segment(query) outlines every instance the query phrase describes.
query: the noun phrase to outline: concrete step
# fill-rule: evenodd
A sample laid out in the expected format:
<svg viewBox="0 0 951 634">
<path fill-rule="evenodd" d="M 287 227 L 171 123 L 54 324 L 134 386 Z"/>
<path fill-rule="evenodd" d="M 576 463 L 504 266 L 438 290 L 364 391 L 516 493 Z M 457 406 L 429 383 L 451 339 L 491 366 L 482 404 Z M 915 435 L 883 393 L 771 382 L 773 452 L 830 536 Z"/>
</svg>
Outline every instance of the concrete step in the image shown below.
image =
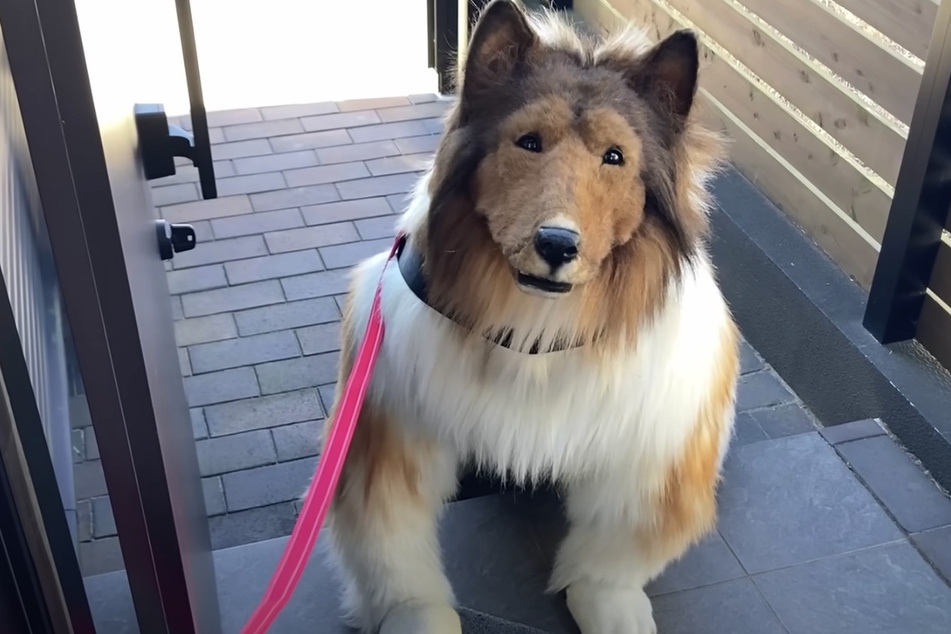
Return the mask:
<svg viewBox="0 0 951 634">
<path fill-rule="evenodd" d="M 465 634 L 576 634 L 562 598 L 544 594 L 554 540 L 560 532 L 557 501 L 550 495 L 500 493 L 450 503 L 441 523 L 441 535 L 447 570 L 459 600 Z M 264 591 L 288 538 L 281 538 L 221 550 L 214 552 L 223 634 L 237 634 Z M 277 634 L 317 633 L 326 634 L 354 634 L 339 619 L 337 579 L 326 563 L 326 542 L 323 534 L 295 593 L 271 629 Z M 137 625 L 124 570 L 86 578 L 87 591 L 98 630 L 112 634 L 138 634 Z"/>
</svg>

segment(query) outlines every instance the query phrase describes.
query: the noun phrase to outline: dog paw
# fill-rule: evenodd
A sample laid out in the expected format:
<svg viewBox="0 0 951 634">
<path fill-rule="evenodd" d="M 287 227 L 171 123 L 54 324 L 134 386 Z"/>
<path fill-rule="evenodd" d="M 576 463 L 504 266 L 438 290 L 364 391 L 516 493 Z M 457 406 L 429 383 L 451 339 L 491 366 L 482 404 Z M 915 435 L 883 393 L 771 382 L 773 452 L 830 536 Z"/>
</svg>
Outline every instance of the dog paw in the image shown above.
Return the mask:
<svg viewBox="0 0 951 634">
<path fill-rule="evenodd" d="M 457 612 L 448 604 L 439 605 L 425 604 L 402 604 L 391 609 L 384 618 L 378 634 L 461 634 L 461 623 Z"/>
<path fill-rule="evenodd" d="M 657 630 L 652 613 L 652 607 L 649 599 L 642 589 L 634 589 L 587 583 L 577 583 L 567 587 L 567 605 L 582 634 L 656 634 Z"/>
</svg>

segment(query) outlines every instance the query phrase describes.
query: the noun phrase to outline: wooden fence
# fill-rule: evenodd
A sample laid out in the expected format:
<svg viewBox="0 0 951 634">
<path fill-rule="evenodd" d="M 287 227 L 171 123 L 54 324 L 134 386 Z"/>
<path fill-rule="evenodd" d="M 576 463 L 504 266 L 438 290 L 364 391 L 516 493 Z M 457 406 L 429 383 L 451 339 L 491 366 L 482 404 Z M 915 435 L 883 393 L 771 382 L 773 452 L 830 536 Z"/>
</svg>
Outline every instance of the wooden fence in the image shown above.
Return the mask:
<svg viewBox="0 0 951 634">
<path fill-rule="evenodd" d="M 894 193 L 939 1 L 935 0 L 574 0 L 574 11 L 589 23 L 606 27 L 630 20 L 645 29 L 654 41 L 682 28 L 691 28 L 701 37 L 704 58 L 699 99 L 709 120 L 726 131 L 732 140 L 731 156 L 733 164 L 867 291 L 871 284 Z M 951 241 L 946 231 L 918 329 L 918 339 L 947 366 L 951 367 Z"/>
</svg>

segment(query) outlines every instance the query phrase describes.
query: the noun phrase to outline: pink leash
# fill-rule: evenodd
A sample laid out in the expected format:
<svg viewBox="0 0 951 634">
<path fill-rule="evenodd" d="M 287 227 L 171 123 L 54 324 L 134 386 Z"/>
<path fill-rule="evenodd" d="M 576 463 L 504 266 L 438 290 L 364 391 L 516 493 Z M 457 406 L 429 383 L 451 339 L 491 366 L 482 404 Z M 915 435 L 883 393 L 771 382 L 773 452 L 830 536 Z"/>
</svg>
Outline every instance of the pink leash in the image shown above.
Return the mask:
<svg viewBox="0 0 951 634">
<path fill-rule="evenodd" d="M 385 264 L 375 293 L 364 339 L 358 351 L 355 362 L 347 381 L 336 415 L 299 516 L 281 558 L 261 601 L 242 630 L 240 634 L 264 634 L 273 623 L 290 598 L 297 585 L 312 551 L 326 515 L 346 457 L 384 335 L 384 325 L 380 309 L 383 275 L 390 260 L 394 257 L 403 238 L 401 233 L 396 239 Z"/>
</svg>

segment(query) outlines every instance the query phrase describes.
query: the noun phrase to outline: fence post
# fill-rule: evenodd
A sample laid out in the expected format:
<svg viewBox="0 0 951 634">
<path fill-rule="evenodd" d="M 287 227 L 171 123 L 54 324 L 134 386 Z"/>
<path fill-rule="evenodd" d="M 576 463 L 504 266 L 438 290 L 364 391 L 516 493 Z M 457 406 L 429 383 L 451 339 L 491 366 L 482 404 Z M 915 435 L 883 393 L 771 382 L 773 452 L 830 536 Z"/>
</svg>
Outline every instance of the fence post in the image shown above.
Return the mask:
<svg viewBox="0 0 951 634">
<path fill-rule="evenodd" d="M 951 0 L 942 0 L 935 21 L 923 75 L 900 168 L 893 199 L 864 317 L 864 326 L 883 344 L 906 340 L 914 337 L 951 201 L 951 59 Z"/>
</svg>

